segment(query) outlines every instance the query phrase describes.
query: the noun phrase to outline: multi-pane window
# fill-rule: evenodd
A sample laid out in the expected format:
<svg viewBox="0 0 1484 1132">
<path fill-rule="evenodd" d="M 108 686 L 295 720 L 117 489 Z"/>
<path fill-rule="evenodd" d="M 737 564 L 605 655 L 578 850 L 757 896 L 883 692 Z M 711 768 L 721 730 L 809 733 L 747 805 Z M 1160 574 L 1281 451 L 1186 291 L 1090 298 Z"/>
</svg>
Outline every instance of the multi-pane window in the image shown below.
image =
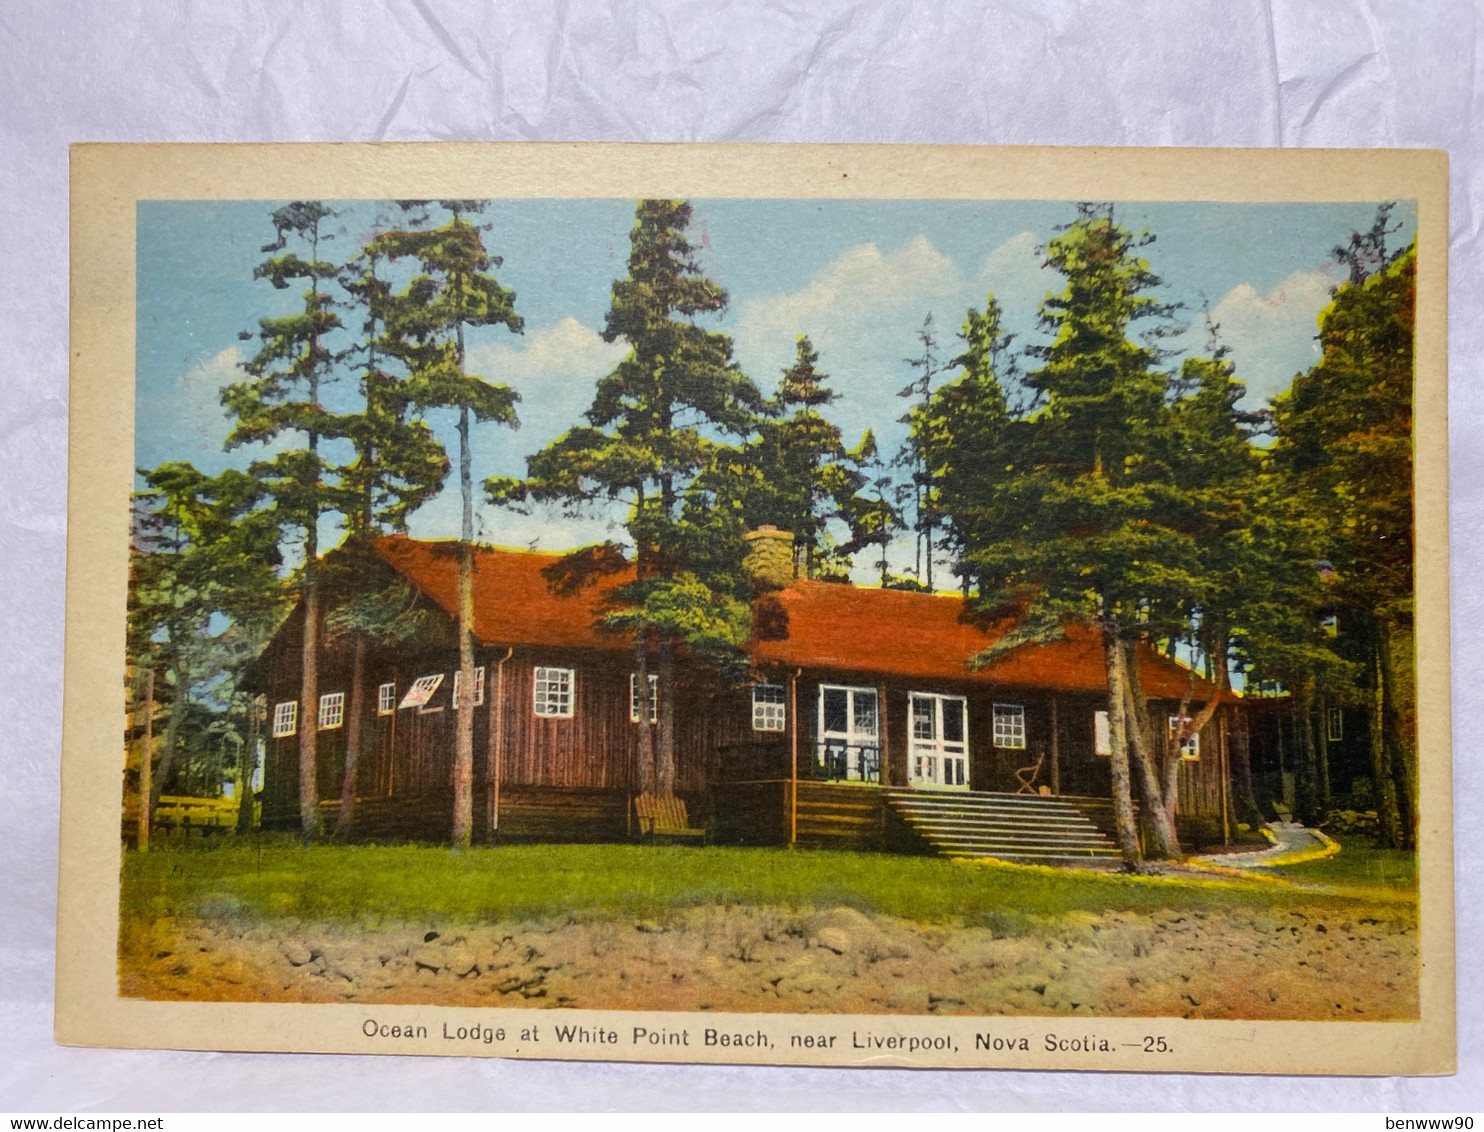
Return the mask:
<svg viewBox="0 0 1484 1132">
<path fill-rule="evenodd" d="M 1198 760 L 1200 752 L 1200 738 L 1199 733 L 1194 731 L 1180 739 L 1180 758 L 1187 760 Z M 1173 714 L 1169 719 L 1170 734 L 1174 735 L 1180 733 L 1182 726 L 1190 722 L 1189 717 L 1183 717 Z"/>
<path fill-rule="evenodd" d="M 272 736 L 276 738 L 291 736 L 297 732 L 297 722 L 298 706 L 297 701 L 286 701 L 276 704 L 273 717 Z"/>
<path fill-rule="evenodd" d="M 413 681 L 413 687 L 408 688 L 407 693 L 402 699 L 401 708 L 426 708 L 427 704 L 444 680 L 443 672 L 435 672 L 427 677 L 419 677 Z"/>
<path fill-rule="evenodd" d="M 755 682 L 752 686 L 752 729 L 758 731 L 782 732 L 786 729 L 785 687 L 781 685 Z"/>
<path fill-rule="evenodd" d="M 396 687 L 395 682 L 388 682 L 380 685 L 378 690 L 377 707 L 377 715 L 388 715 L 394 713 L 396 706 Z"/>
<path fill-rule="evenodd" d="M 414 707 L 421 709 L 425 708 L 444 680 L 444 673 L 437 673 L 419 677 L 413 684 L 401 701 L 400 707 L 404 709 Z"/>
<path fill-rule="evenodd" d="M 571 718 L 574 714 L 574 695 L 575 674 L 573 669 L 550 667 L 536 667 L 534 677 L 533 706 L 536 716 L 551 718 Z"/>
<path fill-rule="evenodd" d="M 332 692 L 320 695 L 318 715 L 318 729 L 323 730 L 329 730 L 338 728 L 342 725 L 344 717 L 344 692 Z"/>
<path fill-rule="evenodd" d="M 993 743 L 996 748 L 1024 749 L 1026 745 L 1025 709 L 1023 705 L 1017 704 L 995 703 L 993 707 Z"/>
<path fill-rule="evenodd" d="M 648 687 L 648 719 L 651 724 L 657 722 L 658 692 L 658 675 L 647 675 Z M 638 674 L 630 675 L 630 716 L 631 722 L 639 722 L 641 718 L 641 710 Z"/>
<path fill-rule="evenodd" d="M 474 697 L 473 702 L 476 707 L 484 704 L 485 690 L 485 666 L 479 666 L 475 668 L 474 679 Z M 454 706 L 457 707 L 461 685 L 461 671 L 455 671 L 454 675 L 452 697 Z"/>
<path fill-rule="evenodd" d="M 1330 708 L 1327 713 L 1327 740 L 1333 742 L 1342 741 L 1344 733 L 1343 722 L 1343 711 L 1339 708 Z"/>
<path fill-rule="evenodd" d="M 1111 734 L 1109 714 L 1106 710 L 1099 710 L 1094 712 L 1094 754 L 1101 756 L 1110 756 L 1112 752 Z"/>
</svg>

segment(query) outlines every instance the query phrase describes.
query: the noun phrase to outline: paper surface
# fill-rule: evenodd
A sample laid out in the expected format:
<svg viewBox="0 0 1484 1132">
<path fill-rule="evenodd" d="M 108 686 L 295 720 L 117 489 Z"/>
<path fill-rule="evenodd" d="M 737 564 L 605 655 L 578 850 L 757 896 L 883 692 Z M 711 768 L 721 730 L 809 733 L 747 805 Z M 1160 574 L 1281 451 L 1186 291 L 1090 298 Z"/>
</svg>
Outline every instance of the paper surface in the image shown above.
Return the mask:
<svg viewBox="0 0 1484 1132">
<path fill-rule="evenodd" d="M 1057 1068 L 1301 1071 L 1310 1073 L 1448 1072 L 1452 1065 L 1453 951 L 1446 944 L 1452 928 L 1448 760 L 1446 579 L 1434 563 L 1445 548 L 1443 165 L 1441 154 L 1340 151 L 1282 153 L 1150 150 L 880 148 L 881 147 L 86 147 L 74 153 L 73 233 L 75 234 L 68 638 L 73 642 L 67 680 L 71 704 L 112 705 L 68 712 L 65 735 L 58 1033 L 67 1042 L 302 1051 L 381 1051 L 652 1061 Z M 1420 967 L 1411 958 L 1410 932 L 1372 940 L 1368 927 L 1392 923 L 1384 907 L 1357 905 L 1274 915 L 1261 894 L 1244 903 L 1228 931 L 1237 931 L 1245 916 L 1258 918 L 1250 957 L 1212 952 L 1206 964 L 1253 963 L 1253 979 L 1270 980 L 1268 995 L 1230 999 L 1213 1010 L 1212 995 L 1231 993 L 1194 981 L 1193 975 L 1145 971 L 1143 978 L 1184 982 L 1191 990 L 1182 999 L 1174 985 L 1145 1005 L 1122 1005 L 1092 987 L 1129 973 L 1143 948 L 1179 949 L 1170 940 L 1134 942 L 1131 949 L 1110 945 L 1104 958 L 1079 960 L 1088 968 L 1050 967 L 1051 991 L 1043 983 L 1023 1004 L 1013 982 L 998 992 L 980 989 L 1000 984 L 978 967 L 1018 963 L 984 942 L 986 962 L 928 976 L 931 991 L 920 1001 L 889 990 L 885 999 L 855 992 L 846 968 L 828 975 L 830 955 L 857 955 L 856 968 L 900 956 L 887 985 L 912 986 L 912 967 L 930 962 L 931 949 L 915 952 L 907 937 L 914 921 L 876 921 L 848 908 L 829 909 L 809 897 L 791 927 L 785 909 L 762 903 L 758 915 L 782 915 L 759 939 L 747 943 L 744 907 L 717 910 L 712 918 L 678 920 L 659 911 L 656 922 L 590 919 L 593 912 L 580 896 L 555 910 L 571 919 L 542 931 L 534 946 L 519 934 L 507 940 L 479 941 L 478 920 L 506 914 L 493 909 L 466 925 L 445 918 L 440 891 L 432 882 L 405 919 L 371 908 L 364 929 L 351 927 L 345 942 L 302 942 L 330 929 L 304 920 L 305 911 L 281 920 L 207 888 L 180 904 L 166 896 L 153 898 L 149 912 L 126 912 L 119 927 L 118 945 L 97 912 L 116 901 L 119 751 L 110 740 L 124 705 L 118 699 L 118 675 L 125 667 L 120 649 L 130 546 L 147 548 L 155 537 L 147 526 L 126 530 L 131 471 L 159 427 L 149 413 L 139 415 L 137 432 L 120 424 L 146 403 L 162 243 L 171 233 L 153 224 L 152 200 L 468 199 L 499 170 L 513 217 L 558 193 L 579 200 L 692 197 L 704 218 L 706 202 L 758 198 L 740 241 L 761 239 L 777 224 L 785 203 L 773 198 L 804 198 L 810 203 L 808 232 L 800 231 L 790 242 L 801 253 L 831 223 L 829 218 L 847 206 L 869 232 L 919 197 L 948 210 L 967 197 L 992 214 L 999 201 L 1130 200 L 1171 210 L 1167 236 L 1183 209 L 1213 209 L 1197 226 L 1221 247 L 1227 228 L 1247 243 L 1270 221 L 1241 211 L 1253 197 L 1267 207 L 1287 202 L 1289 208 L 1327 199 L 1406 202 L 1407 215 L 1415 207 L 1418 267 L 1416 302 L 1416 577 L 1418 747 L 1422 750 L 1420 863 Z M 982 733 L 970 759 L 946 730 L 941 750 L 921 740 L 920 705 L 958 704 L 960 740 L 977 693 L 968 685 L 950 684 L 955 694 L 927 694 L 920 689 L 943 686 L 957 669 L 932 670 L 924 678 L 912 668 L 952 642 L 929 645 L 930 653 L 902 652 L 913 691 L 913 768 L 900 771 L 917 793 L 963 785 L 971 761 L 985 805 L 1018 796 L 1008 776 L 996 785 Z M 297 803 L 274 802 L 288 797 L 285 778 L 296 779 L 300 728 L 308 728 L 312 714 L 295 708 L 296 683 L 275 684 L 278 649 L 297 659 L 299 646 L 286 637 L 258 654 L 253 685 L 275 702 L 262 796 L 264 825 L 282 824 Z M 554 717 L 536 735 L 573 717 L 602 717 L 600 640 L 570 644 L 573 668 L 535 667 L 535 717 Z M 619 949 L 614 933 L 637 939 L 632 959 L 613 961 L 674 967 L 653 988 L 639 972 L 624 987 L 606 993 L 597 988 L 598 972 L 552 983 L 560 968 L 581 960 L 537 960 L 509 954 Z M 484 645 L 509 641 L 538 664 L 554 664 L 556 608 L 530 630 L 509 628 L 514 610 L 485 628 L 485 603 L 498 601 L 516 583 L 501 579 L 486 590 L 481 556 L 475 564 L 475 632 Z M 404 733 L 404 746 L 387 748 L 386 786 L 374 788 L 392 809 L 418 803 L 432 786 L 398 792 L 395 785 L 446 749 L 448 733 Z M 745 954 L 727 982 L 697 992 L 681 988 L 725 967 L 733 952 L 762 949 L 773 935 L 800 936 L 804 950 L 784 948 L 771 980 L 781 1002 L 765 1001 L 743 986 L 752 975 Z M 292 875 L 367 860 L 353 851 L 268 849 L 270 891 L 265 910 L 293 889 Z M 854 723 L 830 723 L 827 683 L 820 686 L 819 735 L 877 736 L 877 690 L 852 688 Z M 858 761 L 834 770 L 822 764 L 831 781 L 856 780 L 854 793 L 848 784 L 816 788 L 834 791 L 823 806 L 852 805 L 849 799 L 873 796 L 891 777 Z M 1310 1002 L 1299 968 L 1341 962 L 1351 977 L 1334 986 L 1333 995 L 1358 991 L 1336 1014 L 1329 1002 Z M 1000 702 L 1015 682 L 1032 677 L 1005 675 L 994 688 L 994 746 L 1022 748 L 1033 725 L 1017 706 L 1013 725 L 1003 720 Z M 733 788 L 706 776 L 705 796 L 692 781 L 692 804 L 714 793 L 718 834 L 722 820 L 749 795 L 747 782 Z M 401 707 L 418 709 L 402 718 L 403 730 L 448 706 L 430 700 L 442 679 L 423 675 Z M 343 726 L 346 693 L 328 693 L 318 702 L 318 742 L 323 763 L 325 743 Z M 539 868 L 557 849 L 517 856 L 519 849 L 494 848 L 473 862 L 478 868 Z M 890 643 L 879 643 L 858 660 L 839 659 L 838 644 L 822 660 L 797 659 L 828 674 L 890 659 Z M 515 790 L 588 782 L 554 778 L 556 761 L 526 773 L 507 770 L 512 807 Z M 807 650 L 806 607 L 798 602 L 811 590 L 785 591 L 779 599 L 792 601 L 792 627 L 782 639 Z M 582 758 L 614 764 L 595 782 L 622 772 L 614 736 L 587 741 Z M 1156 667 L 1143 676 L 1149 695 L 1170 679 L 1176 696 L 1189 686 L 1182 669 Z M 173 341 L 181 326 L 198 326 L 209 354 L 216 345 L 205 335 L 205 309 L 187 307 L 164 330 Z M 1089 744 L 1080 770 L 1070 742 L 1062 773 L 1092 782 L 1101 769 Z M 681 726 L 699 715 L 724 713 L 727 693 L 682 705 Z M 438 557 L 406 575 L 421 593 L 437 598 Z M 383 939 L 436 923 L 405 962 L 395 957 L 397 944 Z M 193 240 L 195 271 L 210 279 L 221 273 L 204 235 Z M 1420 982 L 1417 998 L 1370 998 L 1360 987 Z M 389 650 L 394 659 L 440 639 L 430 628 L 405 637 Z M 523 718 L 525 693 L 495 693 L 490 710 Z M 171 874 L 208 867 L 211 854 L 182 848 Z M 534 271 L 525 288 L 528 304 L 541 302 L 541 287 L 557 277 L 550 266 Z M 796 753 L 794 778 L 786 788 L 794 828 L 808 816 L 800 800 Z M 127 855 L 126 873 L 153 866 L 167 847 Z M 1175 929 L 1202 908 L 1173 897 L 1168 914 Z M 816 984 L 848 1005 L 822 1013 L 809 996 Z M 539 759 L 537 738 L 514 740 L 508 758 Z M 547 519 L 544 549 L 561 549 L 571 534 Z M 743 843 L 768 844 L 761 826 L 740 824 L 733 837 Z M 127 719 L 154 718 L 152 705 L 131 692 Z M 842 378 L 843 403 L 868 396 L 868 383 Z M 384 953 L 368 974 L 347 974 L 359 963 L 352 951 Z M 1274 932 L 1286 939 L 1303 931 L 1313 936 L 1289 951 L 1270 948 Z M 929 887 L 955 884 L 953 865 L 918 882 Z M 216 928 L 264 915 L 259 928 L 235 929 L 229 942 Z M 134 340 L 141 361 L 133 377 L 118 362 Z M 543 813 L 577 804 L 570 793 L 546 797 Z M 1054 870 L 1026 873 L 1023 884 L 1059 884 Z M 931 768 L 960 749 L 958 771 L 939 775 Z M 253 974 L 264 956 L 282 955 L 278 973 Z M 1206 765 L 1225 756 L 1215 734 L 1208 731 Z M 807 720 L 790 691 L 797 747 Z M 642 935 L 674 936 L 667 959 Z M 328 641 L 321 661 L 326 690 L 342 677 L 333 677 Z M 715 227 L 715 253 L 725 263 L 728 243 L 722 224 Z M 891 596 L 865 587 L 835 590 L 862 599 Z M 1093 997 L 1095 1018 L 1079 1017 L 1074 999 Z M 251 950 L 255 931 L 283 936 L 260 950 Z M 527 1009 L 530 998 L 555 996 L 556 1010 Z M 559 239 L 565 248 L 580 234 L 578 225 L 561 225 Z M 454 980 L 483 979 L 480 992 L 462 993 Z M 914 620 L 945 599 L 923 595 Z M 225 963 L 237 972 L 218 979 L 200 974 Z M 336 978 L 352 984 L 343 995 L 321 989 Z M 916 930 L 938 934 L 949 931 L 925 917 Z M 183 225 L 193 213 L 179 204 L 167 213 Z M 823 319 L 848 298 L 837 298 L 812 318 Z M 1330 933 L 1328 918 L 1349 943 L 1323 939 Z M 463 929 L 471 941 L 435 942 Z M 730 946 L 727 956 L 700 956 L 714 946 Z M 888 762 L 894 745 L 874 745 L 879 757 Z M 766 771 L 739 775 L 767 786 Z M 492 729 L 491 751 L 510 724 Z M 1256 743 L 1260 722 L 1242 723 Z M 747 849 L 712 851 L 741 860 Z M 866 288 L 860 302 L 882 293 L 880 285 Z M 678 831 L 688 827 L 685 817 L 667 819 Z M 405 551 L 382 551 L 394 565 Z M 1053 805 L 1048 785 L 1037 805 Z M 754 647 L 753 664 L 765 663 L 766 654 Z M 649 816 L 636 800 L 640 828 Z M 216 211 L 216 225 L 227 225 L 226 212 Z M 1191 772 L 1202 768 L 1193 746 Z M 1092 921 L 1094 932 L 1117 921 Z M 940 852 L 956 852 L 956 842 L 943 843 Z M 326 855 L 352 854 L 340 865 Z M 967 916 L 974 906 L 948 906 Z M 353 206 L 342 205 L 341 218 L 353 215 Z M 538 263 L 550 263 L 539 252 L 528 253 Z M 292 632 L 292 617 L 278 633 Z M 689 868 L 683 855 L 672 866 Z"/>
<path fill-rule="evenodd" d="M 11 922 L 4 996 L 6 1055 L 0 1094 L 13 1107 L 277 1107 L 285 1096 L 320 1107 L 435 1107 L 465 1104 L 525 1105 L 559 1090 L 573 1106 L 724 1105 L 975 1107 L 1203 1107 L 1444 1109 L 1465 1106 L 1478 1090 L 1479 967 L 1465 946 L 1460 971 L 1461 1077 L 1436 1081 L 1234 1081 L 1216 1093 L 1208 1080 L 1067 1077 L 1041 1074 L 953 1075 L 614 1067 L 574 1082 L 570 1068 L 551 1065 L 100 1053 L 54 1048 L 48 1040 L 60 700 L 66 347 L 66 143 L 87 139 L 182 140 L 489 138 L 719 139 L 1246 145 L 1385 144 L 1447 146 L 1454 152 L 1453 303 L 1460 312 L 1478 307 L 1475 9 L 1459 2 L 1414 9 L 1274 4 L 1184 6 L 1178 13 L 1132 5 L 886 7 L 824 6 L 805 18 L 668 5 L 665 11 L 523 9 L 519 20 L 439 9 L 276 15 L 218 6 L 207 17 L 181 4 L 134 13 L 126 26 L 80 6 L 9 12 L 4 135 L 13 158 L 2 171 L 16 284 L 0 297 L 12 359 L 4 416 L 7 623 L 21 644 L 7 653 L 3 702 L 14 727 L 4 747 L 5 905 Z M 1471 318 L 1452 322 L 1455 510 L 1468 515 L 1477 496 L 1478 326 Z M 1458 672 L 1477 669 L 1477 535 L 1462 526 L 1455 543 Z M 1479 932 L 1479 851 L 1459 844 L 1460 935 Z M 1480 800 L 1479 770 L 1462 757 L 1456 779 L 1461 813 Z M 1456 700 L 1460 720 L 1477 714 L 1478 692 L 1465 681 Z"/>
</svg>

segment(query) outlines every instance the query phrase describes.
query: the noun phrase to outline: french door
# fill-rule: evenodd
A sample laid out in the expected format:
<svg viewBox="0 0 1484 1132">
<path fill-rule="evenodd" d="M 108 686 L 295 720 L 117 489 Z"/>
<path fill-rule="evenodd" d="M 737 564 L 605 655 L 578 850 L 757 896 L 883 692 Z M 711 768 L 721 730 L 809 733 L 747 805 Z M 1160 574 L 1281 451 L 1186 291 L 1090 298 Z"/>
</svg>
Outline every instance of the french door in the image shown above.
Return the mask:
<svg viewBox="0 0 1484 1132">
<path fill-rule="evenodd" d="M 819 689 L 819 740 L 816 750 L 816 773 L 823 778 L 837 780 L 880 781 L 880 744 L 878 695 L 875 688 L 821 685 Z"/>
<path fill-rule="evenodd" d="M 965 697 L 925 693 L 912 693 L 910 697 L 909 748 L 909 780 L 913 786 L 968 787 L 967 703 Z"/>
</svg>

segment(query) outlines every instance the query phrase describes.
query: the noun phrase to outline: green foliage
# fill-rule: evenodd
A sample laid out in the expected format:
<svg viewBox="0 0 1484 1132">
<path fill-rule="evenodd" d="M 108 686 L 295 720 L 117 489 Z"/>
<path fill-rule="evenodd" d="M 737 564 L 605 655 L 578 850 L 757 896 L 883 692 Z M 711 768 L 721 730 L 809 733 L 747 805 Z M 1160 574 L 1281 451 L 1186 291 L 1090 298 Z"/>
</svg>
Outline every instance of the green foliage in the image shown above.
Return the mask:
<svg viewBox="0 0 1484 1132">
<path fill-rule="evenodd" d="M 697 654 L 715 660 L 746 638 L 738 629 L 736 603 L 746 591 L 740 567 L 745 514 L 737 502 L 744 458 L 721 438 L 742 436 L 752 429 L 763 402 L 753 384 L 732 362 L 730 337 L 697 324 L 696 318 L 723 310 L 727 294 L 704 275 L 684 234 L 693 213 L 685 201 L 643 200 L 637 207 L 626 278 L 615 281 L 603 336 L 609 342 L 625 339 L 631 349 L 617 367 L 599 382 L 585 425 L 574 428 L 528 459 L 528 476 L 523 480 L 495 479 L 485 482 L 490 498 L 504 505 L 557 501 L 575 508 L 596 500 L 625 499 L 630 505 L 628 528 L 637 555 L 638 582 L 619 591 L 605 619 L 646 639 L 683 643 Z M 816 395 L 802 374 L 796 383 L 805 404 Z M 717 505 L 723 489 L 730 494 L 725 504 Z"/>
<path fill-rule="evenodd" d="M 386 325 L 398 303 L 388 283 L 380 275 L 381 254 L 369 246 L 351 263 L 341 277 L 342 286 L 359 302 L 362 315 L 360 339 L 351 350 L 361 358 L 359 368 L 363 411 L 349 418 L 344 429 L 355 449 L 355 458 L 342 470 L 341 487 L 354 504 L 348 504 L 347 529 L 354 536 L 381 530 L 405 532 L 408 515 L 441 491 L 450 467 L 447 453 L 424 421 L 413 417 L 415 391 L 408 381 L 388 368 L 406 348 Z"/>
</svg>

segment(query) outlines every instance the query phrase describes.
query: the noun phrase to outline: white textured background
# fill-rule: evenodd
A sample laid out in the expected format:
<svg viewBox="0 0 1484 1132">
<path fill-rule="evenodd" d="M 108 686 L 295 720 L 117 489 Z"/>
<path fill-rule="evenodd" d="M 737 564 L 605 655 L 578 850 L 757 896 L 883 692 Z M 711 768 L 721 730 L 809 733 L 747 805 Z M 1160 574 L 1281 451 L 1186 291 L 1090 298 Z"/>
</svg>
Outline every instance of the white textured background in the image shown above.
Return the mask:
<svg viewBox="0 0 1484 1132">
<path fill-rule="evenodd" d="M 1470 679 L 1484 669 L 1484 534 L 1478 526 L 1484 485 L 1480 227 L 1484 206 L 1479 4 L 1460 0 L 1129 0 L 1000 0 L 988 3 L 530 1 L 520 3 L 207 0 L 0 0 L 0 721 L 0 1110 L 390 1109 L 593 1108 L 1205 1109 L 1467 1111 L 1484 1108 L 1481 971 L 1484 853 L 1479 849 L 1481 688 Z M 439 140 L 806 141 L 1267 146 L 1428 146 L 1453 153 L 1451 353 L 1455 772 L 1459 835 L 1460 1075 L 1446 1080 L 1321 1080 L 990 1072 L 810 1071 L 460 1060 L 90 1051 L 55 1047 L 51 1030 L 64 574 L 67 381 L 67 144 L 78 141 L 352 141 Z"/>
</svg>

